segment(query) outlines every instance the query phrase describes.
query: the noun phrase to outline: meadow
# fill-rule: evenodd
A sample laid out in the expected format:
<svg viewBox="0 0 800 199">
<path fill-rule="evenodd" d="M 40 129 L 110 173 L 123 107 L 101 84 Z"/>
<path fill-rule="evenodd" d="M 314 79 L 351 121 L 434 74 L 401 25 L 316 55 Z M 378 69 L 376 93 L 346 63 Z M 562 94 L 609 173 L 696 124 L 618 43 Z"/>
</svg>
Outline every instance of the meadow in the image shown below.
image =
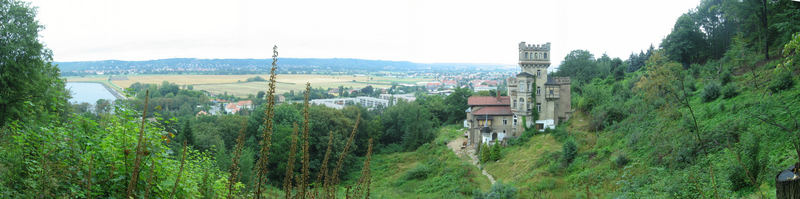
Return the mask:
<svg viewBox="0 0 800 199">
<path fill-rule="evenodd" d="M 204 90 L 214 94 L 221 94 L 226 92 L 229 94 L 242 97 L 265 90 L 268 82 L 248 82 L 245 80 L 258 76 L 268 80 L 268 75 L 262 74 L 234 75 L 182 75 L 174 74 L 172 75 L 129 75 L 126 80 L 111 80 L 110 82 L 117 87 L 126 88 L 135 83 L 159 84 L 166 81 L 180 85 L 192 85 L 195 90 Z M 276 93 L 281 94 L 291 91 L 300 92 L 305 89 L 305 83 L 309 82 L 313 88 L 335 88 L 340 86 L 356 88 L 362 88 L 370 85 L 376 88 L 387 88 L 391 87 L 392 83 L 405 84 L 413 84 L 417 82 L 431 81 L 431 78 L 412 78 L 390 77 L 361 76 L 351 75 L 325 75 L 303 74 L 282 74 L 277 77 L 277 88 Z M 108 80 L 108 76 L 102 75 L 90 76 L 79 77 L 75 76 L 65 77 L 68 82 L 104 82 Z"/>
</svg>

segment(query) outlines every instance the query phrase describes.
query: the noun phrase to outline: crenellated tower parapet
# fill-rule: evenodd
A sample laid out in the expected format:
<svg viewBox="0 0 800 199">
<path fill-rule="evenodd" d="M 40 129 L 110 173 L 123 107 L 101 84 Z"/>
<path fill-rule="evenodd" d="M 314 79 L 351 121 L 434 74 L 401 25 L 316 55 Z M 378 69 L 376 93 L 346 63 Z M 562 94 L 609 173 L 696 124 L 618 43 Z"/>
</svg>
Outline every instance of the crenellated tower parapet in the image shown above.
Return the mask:
<svg viewBox="0 0 800 199">
<path fill-rule="evenodd" d="M 536 71 L 545 70 L 550 66 L 550 43 L 548 42 L 544 44 L 528 44 L 525 42 L 519 42 L 519 65 L 523 72 L 527 72 L 533 74 L 535 74 Z"/>
</svg>

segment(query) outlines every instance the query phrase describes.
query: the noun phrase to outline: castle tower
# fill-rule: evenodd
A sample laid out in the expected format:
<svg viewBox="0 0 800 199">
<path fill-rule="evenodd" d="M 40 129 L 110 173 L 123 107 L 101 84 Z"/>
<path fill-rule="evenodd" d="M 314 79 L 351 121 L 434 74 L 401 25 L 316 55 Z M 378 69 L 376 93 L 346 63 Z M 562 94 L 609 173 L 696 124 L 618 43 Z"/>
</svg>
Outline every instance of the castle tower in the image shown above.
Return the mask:
<svg viewBox="0 0 800 199">
<path fill-rule="evenodd" d="M 543 44 L 538 45 L 534 44 L 526 44 L 526 42 L 520 42 L 519 47 L 519 65 L 523 71 L 537 76 L 546 79 L 547 69 L 550 65 L 550 42 Z"/>
<path fill-rule="evenodd" d="M 568 100 L 569 96 L 565 98 L 560 96 L 562 90 L 569 94 L 569 78 L 549 78 L 547 72 L 550 65 L 550 43 L 540 44 L 528 44 L 525 42 L 519 42 L 519 65 L 521 72 L 514 77 L 507 79 L 508 91 L 511 102 L 511 108 L 514 115 L 515 132 L 520 132 L 526 127 L 535 127 L 540 129 L 547 128 L 553 128 L 560 118 L 566 118 L 562 113 L 570 109 Z M 538 120 L 533 120 L 532 114 L 538 112 Z"/>
</svg>

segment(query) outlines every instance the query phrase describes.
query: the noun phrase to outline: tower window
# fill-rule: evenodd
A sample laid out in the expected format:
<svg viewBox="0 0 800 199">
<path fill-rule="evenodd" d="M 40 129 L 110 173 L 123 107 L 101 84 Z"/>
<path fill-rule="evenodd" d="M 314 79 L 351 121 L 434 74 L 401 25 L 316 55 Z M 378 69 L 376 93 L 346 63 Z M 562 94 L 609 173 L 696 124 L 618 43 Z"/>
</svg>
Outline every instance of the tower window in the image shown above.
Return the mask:
<svg viewBox="0 0 800 199">
<path fill-rule="evenodd" d="M 536 90 L 537 88 L 536 92 L 536 95 L 540 95 L 540 87 L 537 86 Z"/>
<path fill-rule="evenodd" d="M 537 70 L 537 75 L 535 76 L 541 76 L 541 70 Z"/>
<path fill-rule="evenodd" d="M 543 56 L 544 59 L 547 59 L 547 53 L 544 53 Z"/>
</svg>

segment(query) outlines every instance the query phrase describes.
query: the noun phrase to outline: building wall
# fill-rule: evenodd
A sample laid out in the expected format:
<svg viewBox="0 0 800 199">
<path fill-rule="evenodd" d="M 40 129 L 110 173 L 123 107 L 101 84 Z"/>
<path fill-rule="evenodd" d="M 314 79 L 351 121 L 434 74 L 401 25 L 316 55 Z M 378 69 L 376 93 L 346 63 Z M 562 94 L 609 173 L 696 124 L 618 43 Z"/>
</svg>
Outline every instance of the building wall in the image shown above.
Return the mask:
<svg viewBox="0 0 800 199">
<path fill-rule="evenodd" d="M 492 129 L 492 133 L 498 133 L 498 140 L 503 132 L 506 138 L 510 137 L 514 137 L 519 136 L 514 132 L 513 119 L 513 115 L 506 115 L 504 116 L 489 116 L 492 124 L 488 126 Z M 475 120 L 476 116 L 468 113 L 467 117 L 467 121 L 470 127 L 468 131 L 469 131 L 469 143 L 470 145 L 482 143 L 482 138 L 488 135 L 491 138 L 491 133 L 484 135 L 480 131 L 483 127 L 481 120 Z M 507 120 L 507 124 L 503 124 L 503 120 Z"/>
</svg>

